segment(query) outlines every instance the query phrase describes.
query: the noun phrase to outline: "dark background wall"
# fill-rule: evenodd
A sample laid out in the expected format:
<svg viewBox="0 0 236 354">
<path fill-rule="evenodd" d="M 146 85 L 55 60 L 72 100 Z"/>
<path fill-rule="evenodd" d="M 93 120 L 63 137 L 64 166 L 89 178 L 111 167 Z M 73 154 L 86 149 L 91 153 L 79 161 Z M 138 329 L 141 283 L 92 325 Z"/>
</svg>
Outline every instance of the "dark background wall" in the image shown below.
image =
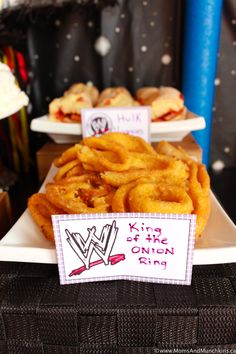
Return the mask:
<svg viewBox="0 0 236 354">
<path fill-rule="evenodd" d="M 220 44 L 218 58 L 218 65 L 217 76 L 215 82 L 215 100 L 213 108 L 213 125 L 212 132 L 211 155 L 211 162 L 222 161 L 224 166 L 236 166 L 236 1 L 232 0 L 225 0 L 223 3 L 223 9 L 221 25 L 221 31 Z"/>
</svg>

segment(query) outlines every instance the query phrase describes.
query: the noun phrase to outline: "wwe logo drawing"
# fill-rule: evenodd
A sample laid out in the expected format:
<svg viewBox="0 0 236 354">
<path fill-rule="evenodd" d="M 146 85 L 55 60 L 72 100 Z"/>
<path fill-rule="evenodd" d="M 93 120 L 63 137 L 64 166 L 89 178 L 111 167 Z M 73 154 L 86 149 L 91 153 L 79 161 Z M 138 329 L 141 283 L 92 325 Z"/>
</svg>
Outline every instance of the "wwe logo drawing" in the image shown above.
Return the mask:
<svg viewBox="0 0 236 354">
<path fill-rule="evenodd" d="M 93 119 L 91 123 L 91 128 L 93 132 L 93 135 L 100 135 L 108 131 L 109 131 L 109 125 L 107 120 L 106 117 L 97 117 Z"/>
<path fill-rule="evenodd" d="M 86 123 L 87 133 L 90 136 L 98 136 L 103 134 L 109 131 L 112 131 L 112 122 L 110 116 L 102 112 L 98 112 L 98 113 L 91 115 Z"/>
<path fill-rule="evenodd" d="M 99 238 L 96 234 L 97 231 L 95 226 L 88 228 L 88 235 L 86 239 L 79 233 L 72 233 L 67 229 L 65 230 L 67 237 L 67 241 L 73 250 L 82 262 L 85 265 L 81 267 L 72 271 L 69 276 L 81 274 L 83 271 L 88 270 L 92 267 L 103 263 L 106 265 L 113 265 L 125 259 L 125 254 L 119 254 L 111 256 L 111 252 L 115 242 L 118 231 L 115 220 L 111 224 L 107 224 L 103 227 Z M 91 263 L 91 258 L 94 252 L 98 255 L 99 259 Z"/>
</svg>

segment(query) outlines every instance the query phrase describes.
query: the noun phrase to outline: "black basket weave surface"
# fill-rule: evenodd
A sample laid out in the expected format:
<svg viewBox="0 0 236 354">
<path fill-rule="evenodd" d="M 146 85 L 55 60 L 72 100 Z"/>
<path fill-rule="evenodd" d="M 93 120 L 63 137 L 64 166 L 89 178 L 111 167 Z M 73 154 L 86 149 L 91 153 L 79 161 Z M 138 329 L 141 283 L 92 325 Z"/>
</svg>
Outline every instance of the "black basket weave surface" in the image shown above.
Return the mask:
<svg viewBox="0 0 236 354">
<path fill-rule="evenodd" d="M 215 350 L 219 353 L 229 350 L 236 350 L 236 263 L 231 264 L 204 266 L 194 266 L 192 286 L 179 286 L 127 281 L 115 281 L 79 284 L 60 286 L 57 267 L 53 265 L 0 262 L 0 302 L 1 306 L 0 321 L 0 354 L 50 354 L 59 354 L 63 353 L 72 354 L 90 354 L 160 353 L 167 349 L 180 352 L 185 349 L 192 353 Z"/>
</svg>

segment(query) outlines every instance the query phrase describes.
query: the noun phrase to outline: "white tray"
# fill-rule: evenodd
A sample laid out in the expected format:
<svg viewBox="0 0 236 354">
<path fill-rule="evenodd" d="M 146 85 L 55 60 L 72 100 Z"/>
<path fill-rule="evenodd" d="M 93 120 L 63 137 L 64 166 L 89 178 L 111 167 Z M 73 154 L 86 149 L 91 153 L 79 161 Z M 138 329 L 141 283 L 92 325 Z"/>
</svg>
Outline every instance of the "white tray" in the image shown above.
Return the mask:
<svg viewBox="0 0 236 354">
<path fill-rule="evenodd" d="M 206 125 L 203 117 L 197 116 L 191 112 L 187 112 L 187 119 L 183 120 L 166 122 L 161 122 L 151 123 L 151 141 L 156 142 L 161 140 L 176 141 L 180 141 L 188 134 L 193 131 L 204 129 Z M 82 134 L 81 123 L 66 123 L 51 121 L 49 120 L 47 115 L 41 117 L 33 119 L 30 126 L 31 130 L 39 132 L 46 133 L 57 143 L 75 143 L 79 141 Z"/>
<path fill-rule="evenodd" d="M 17 261 L 24 262 L 47 263 L 57 263 L 56 252 L 53 244 L 46 240 L 33 220 L 28 210 L 26 210 L 15 224 L 0 242 L 0 261 Z M 212 192 L 211 193 L 211 202 L 212 208 L 210 217 L 208 221 L 207 226 L 200 240 L 197 241 L 194 252 L 194 264 L 212 264 L 236 262 L 236 227 L 224 211 Z M 44 183 L 52 179 L 56 171 L 56 167 L 52 166 Z M 44 191 L 44 184 L 40 190 Z"/>
</svg>

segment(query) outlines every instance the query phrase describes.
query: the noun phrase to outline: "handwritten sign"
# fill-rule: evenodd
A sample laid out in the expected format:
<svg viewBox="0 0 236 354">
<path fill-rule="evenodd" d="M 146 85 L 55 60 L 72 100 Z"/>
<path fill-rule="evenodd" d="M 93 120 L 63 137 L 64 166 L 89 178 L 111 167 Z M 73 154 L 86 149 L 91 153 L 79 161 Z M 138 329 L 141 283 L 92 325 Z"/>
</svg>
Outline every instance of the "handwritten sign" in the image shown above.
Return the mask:
<svg viewBox="0 0 236 354">
<path fill-rule="evenodd" d="M 52 215 L 56 245 L 59 271 L 61 284 L 69 284 L 85 282 L 121 279 L 161 283 L 190 285 L 191 281 L 196 215 L 130 213 L 122 214 L 112 213 L 109 214 Z"/>
<path fill-rule="evenodd" d="M 141 107 L 131 107 L 104 108 L 100 108 L 82 109 L 82 129 L 83 137 L 95 136 L 99 136 L 107 132 L 123 132 L 138 136 L 143 138 L 144 140 L 149 141 L 150 139 L 150 107 L 143 106 Z"/>
</svg>

